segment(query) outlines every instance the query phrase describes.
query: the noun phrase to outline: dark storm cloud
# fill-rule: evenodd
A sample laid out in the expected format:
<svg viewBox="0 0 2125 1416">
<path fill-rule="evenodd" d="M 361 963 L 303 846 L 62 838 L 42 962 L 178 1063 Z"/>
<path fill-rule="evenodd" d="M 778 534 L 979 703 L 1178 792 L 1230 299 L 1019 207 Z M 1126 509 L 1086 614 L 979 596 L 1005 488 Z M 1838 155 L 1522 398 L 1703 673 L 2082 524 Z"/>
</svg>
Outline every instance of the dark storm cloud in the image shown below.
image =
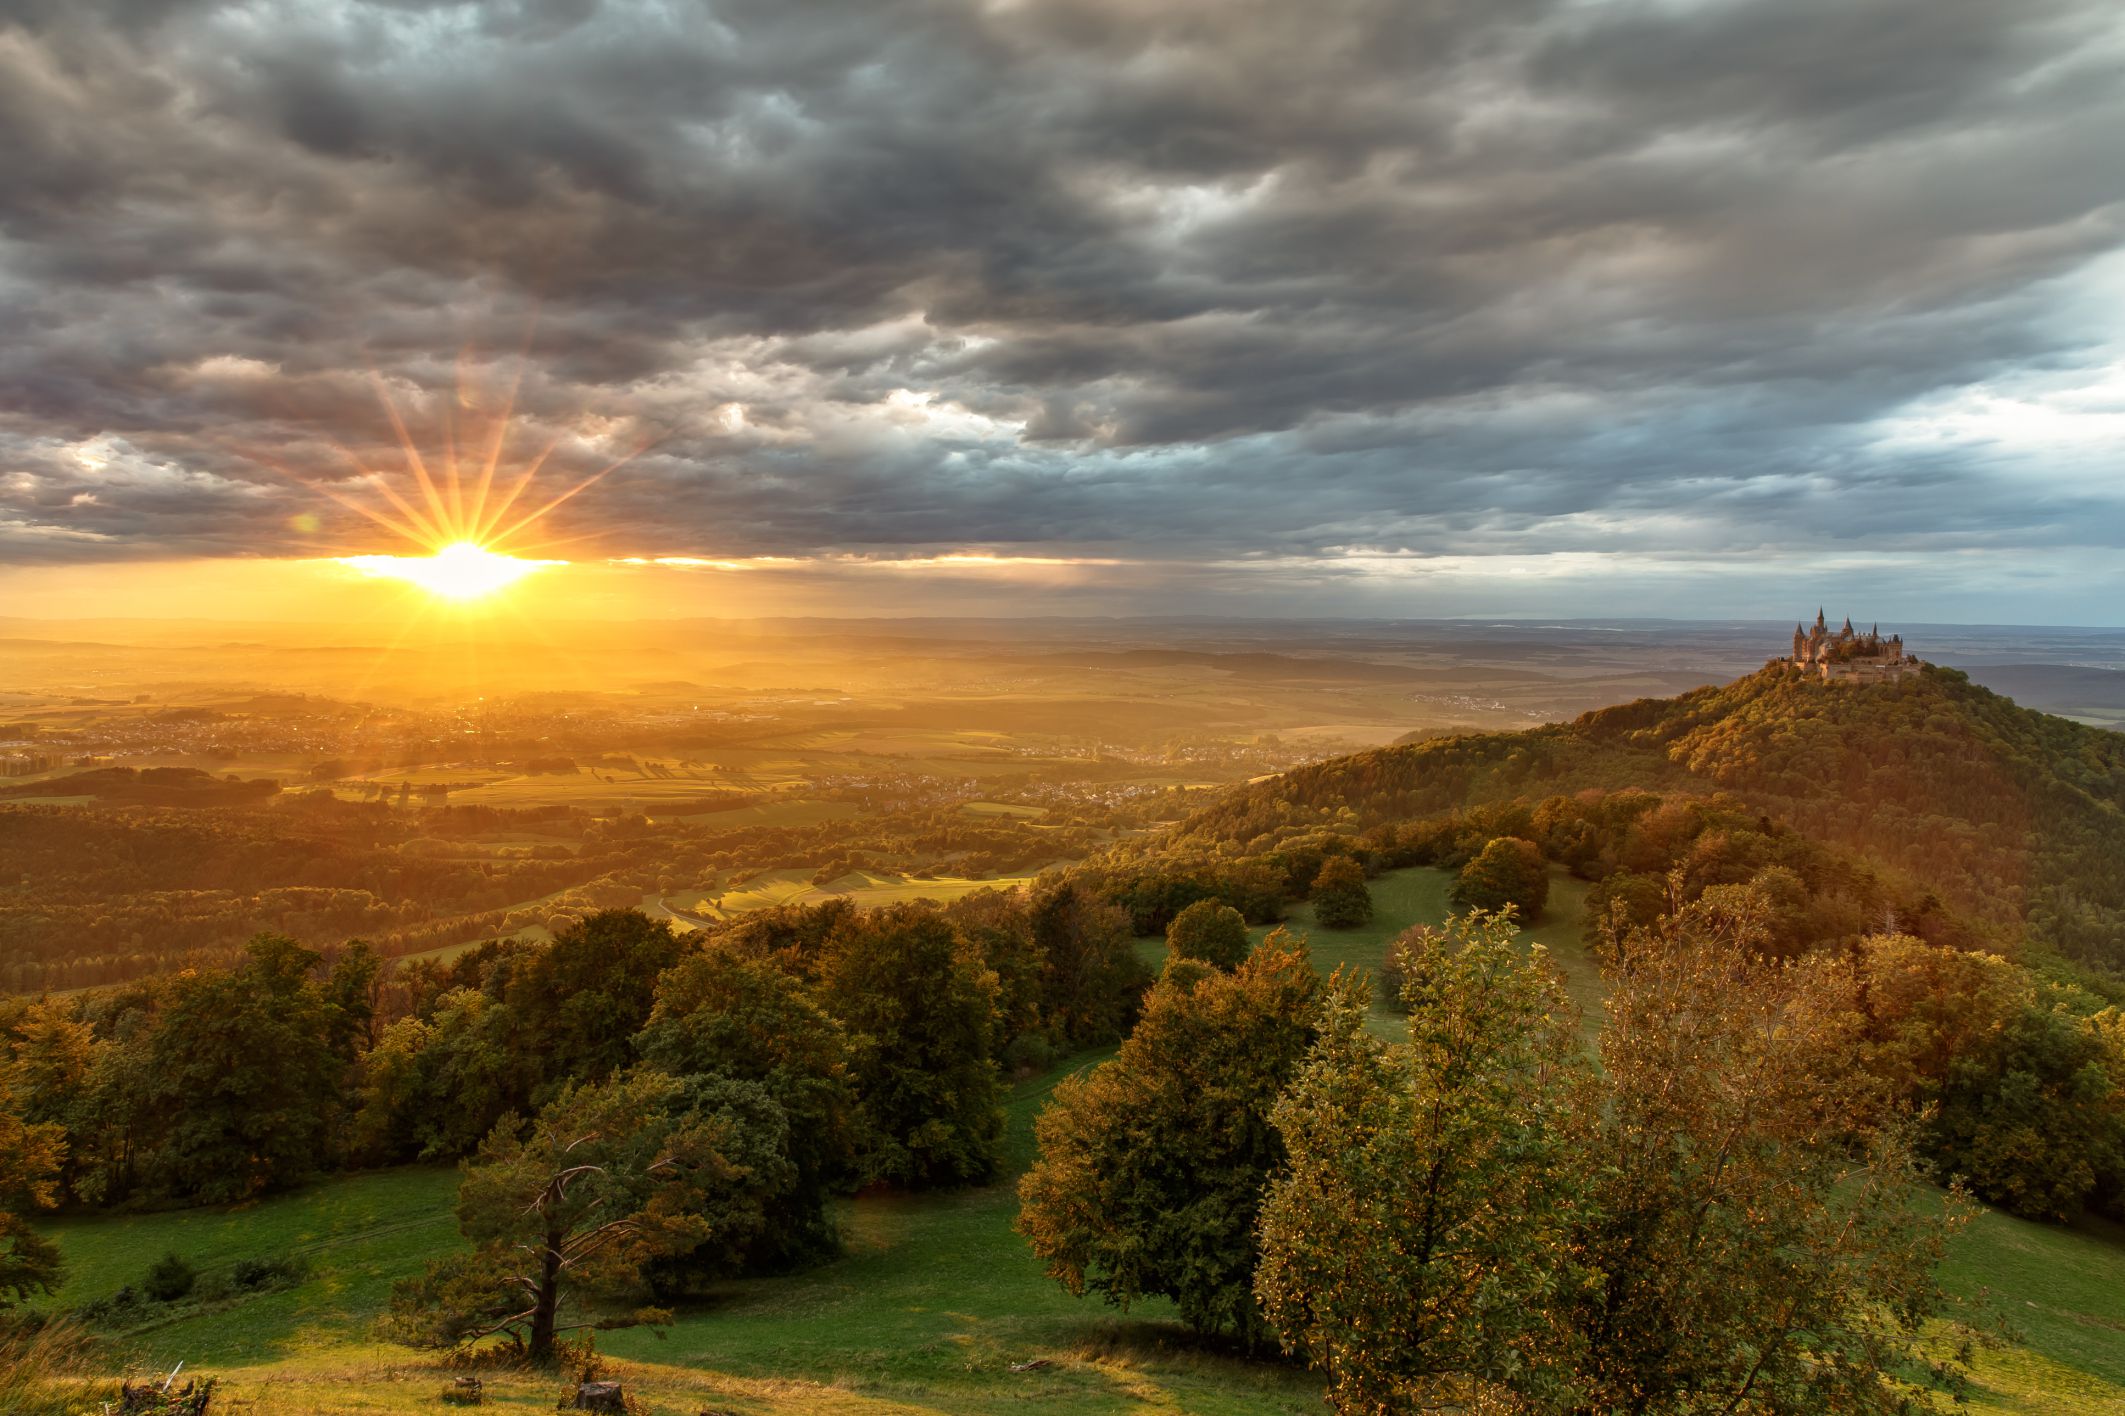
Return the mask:
<svg viewBox="0 0 2125 1416">
<path fill-rule="evenodd" d="M 490 409 L 520 377 L 513 458 L 557 438 L 555 486 L 653 437 L 656 448 L 555 514 L 556 531 L 615 554 L 719 556 L 1040 547 L 1189 563 L 1436 552 L 1722 554 L 1806 544 L 1923 553 L 2112 546 L 2125 539 L 2125 504 L 2096 468 L 2118 448 L 1957 418 L 1959 408 L 2089 396 L 2117 355 L 2088 307 L 2125 235 L 2125 38 L 2110 0 L 1357 0 L 1299 5 L 1202 0 L 652 4 L 21 4 L 0 16 L 0 559 L 299 552 L 323 544 L 290 518 L 323 513 L 325 542 L 368 534 L 301 482 L 349 489 L 353 460 L 395 466 L 369 374 L 383 377 L 433 450 L 461 375 Z"/>
</svg>

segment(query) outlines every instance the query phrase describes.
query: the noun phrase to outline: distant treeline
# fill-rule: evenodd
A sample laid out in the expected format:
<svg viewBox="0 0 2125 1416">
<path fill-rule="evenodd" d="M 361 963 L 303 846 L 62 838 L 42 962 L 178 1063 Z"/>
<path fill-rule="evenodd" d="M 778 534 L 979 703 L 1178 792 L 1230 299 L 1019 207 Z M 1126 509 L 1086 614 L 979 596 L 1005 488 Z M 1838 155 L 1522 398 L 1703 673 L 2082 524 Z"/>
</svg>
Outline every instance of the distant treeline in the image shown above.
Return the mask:
<svg viewBox="0 0 2125 1416">
<path fill-rule="evenodd" d="M 791 826 L 721 825 L 716 812 L 682 820 L 594 816 L 578 808 L 426 805 L 409 811 L 383 801 L 346 802 L 321 792 L 282 794 L 253 809 L 0 805 L 0 991 L 23 993 L 114 984 L 177 968 L 233 965 L 250 936 L 272 931 L 316 948 L 359 936 L 387 958 L 490 937 L 558 912 L 578 912 L 678 889 L 715 888 L 731 872 L 794 868 L 817 872 L 943 870 L 974 877 L 1015 873 L 1091 853 L 1114 839 L 1115 811 L 1055 806 L 1035 821 L 1010 815 L 974 815 L 948 803 Z"/>
</svg>

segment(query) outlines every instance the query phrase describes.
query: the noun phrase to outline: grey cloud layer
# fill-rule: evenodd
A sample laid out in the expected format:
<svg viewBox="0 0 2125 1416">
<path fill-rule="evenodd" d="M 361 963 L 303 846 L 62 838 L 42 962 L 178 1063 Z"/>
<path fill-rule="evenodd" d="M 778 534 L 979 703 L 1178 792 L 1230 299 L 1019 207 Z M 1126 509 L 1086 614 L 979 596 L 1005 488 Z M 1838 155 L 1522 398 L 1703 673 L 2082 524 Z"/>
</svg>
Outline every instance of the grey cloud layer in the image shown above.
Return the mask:
<svg viewBox="0 0 2125 1416">
<path fill-rule="evenodd" d="M 1919 399 L 2113 359 L 2074 302 L 2081 273 L 2125 244 L 2125 45 L 2111 0 L 1312 0 L 1000 0 L 996 3 L 244 4 L 13 0 L 0 21 L 0 560 L 303 551 L 289 517 L 318 510 L 341 541 L 359 527 L 285 478 L 345 479 L 339 444 L 390 461 L 368 374 L 381 374 L 434 436 L 467 348 L 482 397 L 499 398 L 527 328 L 516 452 L 560 434 L 555 480 L 649 434 L 657 449 L 555 515 L 558 530 L 626 555 L 1057 547 L 1189 562 L 1369 551 L 1579 550 L 1703 554 L 1811 539 L 1925 551 L 2125 542 L 2125 506 L 2104 488 L 1983 447 L 1897 442 L 1882 421 Z"/>
</svg>

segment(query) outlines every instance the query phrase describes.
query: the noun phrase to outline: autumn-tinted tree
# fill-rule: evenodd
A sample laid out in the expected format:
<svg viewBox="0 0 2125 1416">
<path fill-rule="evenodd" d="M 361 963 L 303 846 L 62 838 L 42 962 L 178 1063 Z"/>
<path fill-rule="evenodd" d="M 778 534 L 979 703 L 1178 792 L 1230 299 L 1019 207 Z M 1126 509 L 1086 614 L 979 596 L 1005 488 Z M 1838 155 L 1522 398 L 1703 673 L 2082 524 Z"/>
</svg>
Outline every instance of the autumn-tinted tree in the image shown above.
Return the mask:
<svg viewBox="0 0 2125 1416">
<path fill-rule="evenodd" d="M 748 1268 L 773 1270 L 834 1249 L 839 1241 L 826 1209 L 830 1194 L 854 1177 L 863 1146 L 861 1112 L 850 1076 L 848 1042 L 842 1026 L 813 998 L 804 984 L 776 964 L 713 946 L 683 960 L 661 978 L 650 1020 L 636 1041 L 642 1059 L 663 1072 L 694 1079 L 723 1079 L 757 1084 L 787 1119 L 779 1134 L 790 1183 L 765 1197 L 769 1222 L 743 1257 Z"/>
<path fill-rule="evenodd" d="M 96 1191 L 84 1181 L 93 1174 L 97 1126 L 92 1084 L 99 1048 L 93 1029 L 64 998 L 49 998 L 26 1007 L 16 1024 L 11 1054 L 0 1068 L 0 1088 L 12 1093 L 24 1123 L 58 1125 L 67 1148 L 58 1177 L 62 1193 L 79 1198 Z"/>
<path fill-rule="evenodd" d="M 1617 870 L 1596 882 L 1586 893 L 1583 909 L 1585 942 L 1602 958 L 1615 958 L 1620 944 L 1636 932 L 1653 927 L 1672 904 L 1668 882 L 1660 876 Z"/>
<path fill-rule="evenodd" d="M 1373 902 L 1366 884 L 1363 869 L 1357 861 L 1346 855 L 1329 855 L 1312 880 L 1309 895 L 1318 922 L 1326 928 L 1339 929 L 1356 928 L 1370 921 L 1373 915 Z"/>
<path fill-rule="evenodd" d="M 633 1039 L 651 1013 L 658 977 L 678 960 L 684 947 L 665 921 L 651 920 L 634 909 L 599 911 L 562 932 L 549 947 L 530 955 L 511 981 L 505 998 L 516 1015 L 521 1065 L 552 1089 L 567 1080 L 604 1078 L 632 1061 Z"/>
<path fill-rule="evenodd" d="M 1834 972 L 1751 959 L 1673 925 L 1632 942 L 1612 985 L 1601 1049 L 1606 1104 L 1602 1126 L 1585 1163 L 1587 1219 L 1575 1229 L 1571 1253 L 1595 1280 L 1565 1295 L 1580 1412 L 1900 1412 L 1909 1409 L 1908 1377 L 1941 1372 L 1918 1335 L 1946 1301 L 1933 1273 L 1950 1226 L 1921 1194 L 1900 1129 L 1880 1124 L 1880 1090 L 1850 1063 L 1851 998 L 1810 999 L 1810 990 L 1845 988 Z"/>
<path fill-rule="evenodd" d="M 1977 1196 L 2018 1213 L 2044 1219 L 2068 1218 L 2089 1200 L 2104 1201 L 2103 1187 L 2125 1171 L 2125 1029 L 2116 1010 L 2095 1011 L 2069 990 L 2040 984 L 2026 971 L 1998 956 L 1942 947 L 1908 936 L 1870 936 L 1814 966 L 1847 972 L 1858 1022 L 1850 1060 L 1912 1109 L 1926 1113 L 1920 1147 L 1941 1178 L 1960 1178 Z"/>
<path fill-rule="evenodd" d="M 1265 1183 L 1283 1165 L 1284 1149 L 1269 1112 L 1315 1038 L 1321 987 L 1303 941 L 1276 931 L 1230 974 L 1194 960 L 1172 959 L 1146 1001 L 1143 1017 L 1114 1060 L 1061 1084 L 1035 1126 L 1040 1158 L 1021 1181 L 1019 1226 L 1051 1275 L 1073 1294 L 1095 1291 L 1120 1307 L 1151 1295 L 1170 1296 L 1191 1326 L 1257 1343 L 1268 1338 L 1252 1292 L 1257 1249 L 1255 1223 Z"/>
<path fill-rule="evenodd" d="M 57 1286 L 62 1261 L 55 1245 L 32 1228 L 25 1217 L 30 1212 L 55 1206 L 60 1196 L 59 1175 L 65 1152 L 64 1132 L 58 1124 L 25 1122 L 15 1098 L 6 1086 L 0 1084 L 0 1310 L 38 1292 L 49 1292 Z"/>
<path fill-rule="evenodd" d="M 970 1183 L 992 1177 L 1001 1161 L 1001 1086 L 994 1056 L 996 982 L 976 952 L 936 907 L 914 902 L 849 917 L 826 944 L 821 975 L 822 1002 L 847 1030 L 850 1050 L 849 1072 L 864 1110 L 869 1148 L 864 1164 L 869 1177 L 916 1187 Z"/>
<path fill-rule="evenodd" d="M 452 1347 L 502 1334 L 534 1361 L 550 1360 L 557 1335 L 614 1315 L 650 1323 L 668 1320 L 669 1313 L 647 1306 L 649 1269 L 658 1260 L 716 1241 L 726 1231 L 752 1232 L 761 1222 L 755 1178 L 732 1154 L 746 1149 L 730 1116 L 690 1108 L 679 1079 L 646 1072 L 596 1085 L 568 1084 L 526 1129 L 507 1121 L 489 1135 L 461 1182 L 456 1214 L 472 1250 L 432 1262 L 422 1276 L 401 1283 L 393 1294 L 393 1333 L 414 1346 Z"/>
<path fill-rule="evenodd" d="M 1538 845 L 1518 837 L 1503 836 L 1492 839 L 1463 867 L 1450 893 L 1455 910 L 1493 912 L 1511 908 L 1521 926 L 1530 925 L 1538 918 L 1547 898 L 1549 883 L 1547 864 Z"/>
<path fill-rule="evenodd" d="M 1470 1408 L 1491 1389 L 1509 1390 L 1538 1408 L 1555 1405 L 1569 1389 L 1570 1365 L 1556 1316 L 1558 1294 L 1580 1282 L 1568 1241 L 1584 1194 L 1583 1150 L 1597 1104 L 1573 1006 L 1540 950 L 1526 951 L 1508 915 L 1449 921 L 1449 928 L 1405 937 L 1401 960 L 1408 1040 L 1389 1047 L 1366 1031 L 1366 992 L 1356 984 L 1333 989 L 1321 1038 L 1273 1114 L 1289 1153 L 1289 1168 L 1272 1180 L 1261 1218 L 1262 1260 L 1254 1284 L 1264 1311 L 1287 1345 L 1327 1374 L 1331 1404 L 1347 1414 Z"/>
<path fill-rule="evenodd" d="M 1166 932 L 1166 942 L 1173 957 L 1199 960 L 1228 970 L 1237 966 L 1248 954 L 1251 944 L 1245 920 L 1238 911 L 1215 900 L 1203 900 L 1189 906 L 1176 916 Z"/>
</svg>

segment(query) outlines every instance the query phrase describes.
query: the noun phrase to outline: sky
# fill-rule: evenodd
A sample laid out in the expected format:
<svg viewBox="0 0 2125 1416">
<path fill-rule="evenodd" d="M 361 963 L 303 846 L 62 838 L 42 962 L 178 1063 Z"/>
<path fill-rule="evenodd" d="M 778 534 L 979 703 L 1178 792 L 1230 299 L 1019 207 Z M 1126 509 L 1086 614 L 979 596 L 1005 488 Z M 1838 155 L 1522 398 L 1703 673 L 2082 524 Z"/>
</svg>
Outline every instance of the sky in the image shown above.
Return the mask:
<svg viewBox="0 0 2125 1416">
<path fill-rule="evenodd" d="M 553 615 L 1024 613 L 1797 616 L 1824 602 L 1866 620 L 2125 624 L 2125 14 L 2113 0 L 760 0 L 216 3 L 212 0 L 5 0 L 0 5 L 0 615 L 326 615 L 385 600 L 348 557 L 415 553 L 439 539 L 393 420 L 439 484 L 454 460 L 474 531 L 522 480 L 501 548 L 553 563 L 509 593 Z"/>
</svg>

